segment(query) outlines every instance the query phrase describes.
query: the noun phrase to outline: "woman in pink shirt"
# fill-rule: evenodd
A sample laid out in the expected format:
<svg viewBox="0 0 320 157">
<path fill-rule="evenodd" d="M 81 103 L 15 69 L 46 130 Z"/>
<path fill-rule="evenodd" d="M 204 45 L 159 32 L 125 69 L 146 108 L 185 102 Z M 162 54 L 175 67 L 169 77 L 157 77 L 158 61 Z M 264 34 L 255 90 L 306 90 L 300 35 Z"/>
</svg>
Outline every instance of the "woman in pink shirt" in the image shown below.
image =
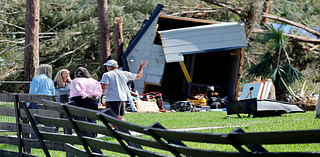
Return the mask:
<svg viewBox="0 0 320 157">
<path fill-rule="evenodd" d="M 97 80 L 93 79 L 87 69 L 83 67 L 80 67 L 75 70 L 74 76 L 75 78 L 72 82 L 70 88 L 70 100 L 73 101 L 76 106 L 96 110 L 98 110 L 98 104 L 97 100 L 102 94 L 102 90 L 101 85 Z"/>
<path fill-rule="evenodd" d="M 75 70 L 74 77 L 74 79 L 71 84 L 70 89 L 70 96 L 71 104 L 75 105 L 75 106 L 96 110 L 98 110 L 98 103 L 97 99 L 102 96 L 102 90 L 100 82 L 92 78 L 92 77 L 86 68 L 82 67 L 80 67 Z M 75 120 L 80 120 L 92 123 L 96 123 L 96 120 L 88 119 L 83 117 L 73 116 Z M 98 136 L 94 133 L 89 132 L 81 131 L 81 134 L 92 137 Z M 101 150 L 96 148 L 91 148 L 93 152 L 101 153 Z"/>
</svg>

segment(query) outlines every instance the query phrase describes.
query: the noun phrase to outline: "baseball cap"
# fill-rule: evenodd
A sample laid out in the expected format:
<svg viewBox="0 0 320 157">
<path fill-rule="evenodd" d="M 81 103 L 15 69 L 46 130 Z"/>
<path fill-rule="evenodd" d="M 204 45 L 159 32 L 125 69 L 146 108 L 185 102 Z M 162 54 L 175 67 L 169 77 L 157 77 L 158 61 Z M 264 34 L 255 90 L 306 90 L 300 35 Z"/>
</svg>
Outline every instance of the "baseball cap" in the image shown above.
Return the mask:
<svg viewBox="0 0 320 157">
<path fill-rule="evenodd" d="M 118 64 L 116 60 L 109 60 L 105 63 L 104 64 L 104 65 L 112 67 L 118 67 Z"/>
</svg>

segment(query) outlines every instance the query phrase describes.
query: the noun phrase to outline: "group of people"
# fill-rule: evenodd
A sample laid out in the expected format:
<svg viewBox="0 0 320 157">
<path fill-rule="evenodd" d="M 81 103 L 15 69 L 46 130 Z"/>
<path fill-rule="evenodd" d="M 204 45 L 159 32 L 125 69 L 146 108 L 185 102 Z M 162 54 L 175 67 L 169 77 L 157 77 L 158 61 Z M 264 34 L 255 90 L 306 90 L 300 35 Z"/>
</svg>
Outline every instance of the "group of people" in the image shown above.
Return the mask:
<svg viewBox="0 0 320 157">
<path fill-rule="evenodd" d="M 100 82 L 92 78 L 88 70 L 84 67 L 79 67 L 75 70 L 74 74 L 74 78 L 75 79 L 71 80 L 69 70 L 65 69 L 60 69 L 52 81 L 52 66 L 47 64 L 41 64 L 37 70 L 37 76 L 33 78 L 30 85 L 29 94 L 38 94 L 45 95 L 56 96 L 56 100 L 63 103 L 72 102 L 71 104 L 81 107 L 96 110 L 98 110 L 98 98 L 99 100 L 104 92 L 105 96 L 106 102 L 106 107 L 111 109 L 116 114 L 118 119 L 124 120 L 125 108 L 125 104 L 128 100 L 128 96 L 129 90 L 127 84 L 128 81 L 142 78 L 143 72 L 143 68 L 148 64 L 148 60 L 144 63 L 140 62 L 138 73 L 134 73 L 117 69 L 119 68 L 117 61 L 113 60 L 109 60 L 104 64 L 109 72 L 104 73 Z M 28 107 L 32 109 L 36 109 L 39 108 L 39 104 L 30 103 Z"/>
</svg>

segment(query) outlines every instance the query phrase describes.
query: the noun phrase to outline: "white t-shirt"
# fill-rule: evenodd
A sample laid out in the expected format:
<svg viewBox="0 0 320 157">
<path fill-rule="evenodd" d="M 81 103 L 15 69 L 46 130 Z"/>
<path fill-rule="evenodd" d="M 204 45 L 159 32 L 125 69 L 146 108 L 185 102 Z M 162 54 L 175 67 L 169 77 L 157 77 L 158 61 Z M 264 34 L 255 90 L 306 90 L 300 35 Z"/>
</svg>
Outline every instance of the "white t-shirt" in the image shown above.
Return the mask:
<svg viewBox="0 0 320 157">
<path fill-rule="evenodd" d="M 104 84 L 107 84 L 108 86 L 105 91 L 106 102 L 115 101 L 128 101 L 128 95 L 127 97 L 129 90 L 128 92 L 127 82 L 130 80 L 135 80 L 137 75 L 137 74 L 126 71 L 122 71 L 117 69 L 115 70 L 104 73 L 100 82 Z"/>
</svg>

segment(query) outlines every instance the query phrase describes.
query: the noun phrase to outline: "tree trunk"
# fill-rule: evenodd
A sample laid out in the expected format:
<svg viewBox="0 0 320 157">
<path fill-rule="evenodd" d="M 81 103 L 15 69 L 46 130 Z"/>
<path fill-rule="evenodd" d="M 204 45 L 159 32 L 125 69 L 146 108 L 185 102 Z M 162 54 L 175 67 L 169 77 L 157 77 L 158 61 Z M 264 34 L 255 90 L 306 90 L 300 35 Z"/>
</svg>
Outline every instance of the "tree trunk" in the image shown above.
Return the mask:
<svg viewBox="0 0 320 157">
<path fill-rule="evenodd" d="M 106 61 L 111 55 L 110 48 L 109 30 L 108 19 L 108 4 L 107 0 L 97 0 L 98 4 L 98 10 L 99 28 L 99 47 L 100 57 L 101 71 L 102 73 L 106 71 L 106 69 L 104 65 L 103 65 Z"/>
<path fill-rule="evenodd" d="M 270 14 L 270 7 L 272 3 L 272 0 L 265 0 L 264 4 L 263 13 L 266 14 Z M 266 24 L 268 20 L 268 18 L 267 17 L 263 17 L 262 22 L 262 23 Z"/>
<path fill-rule="evenodd" d="M 319 90 L 319 94 L 317 107 L 316 118 L 320 118 L 320 92 Z"/>
<path fill-rule="evenodd" d="M 115 18 L 114 21 L 113 33 L 114 35 L 114 48 L 115 46 L 114 51 L 115 58 L 119 63 L 121 66 L 122 64 L 121 57 L 123 53 L 123 36 L 122 17 L 118 18 Z"/>
<path fill-rule="evenodd" d="M 256 26 L 256 24 L 260 22 L 261 20 L 261 12 L 263 5 L 264 4 L 260 1 L 253 1 L 249 4 L 250 6 L 250 10 L 248 10 L 248 16 L 244 19 L 247 19 L 244 21 L 246 25 L 245 27 L 246 35 L 246 36 L 248 40 L 252 32 Z"/>
<path fill-rule="evenodd" d="M 26 81 L 31 81 L 32 79 L 36 74 L 36 70 L 39 66 L 39 35 L 40 7 L 40 0 L 26 0 L 26 32 L 25 42 L 24 59 L 24 76 Z M 29 88 L 25 88 L 25 92 L 27 89 Z"/>
</svg>

